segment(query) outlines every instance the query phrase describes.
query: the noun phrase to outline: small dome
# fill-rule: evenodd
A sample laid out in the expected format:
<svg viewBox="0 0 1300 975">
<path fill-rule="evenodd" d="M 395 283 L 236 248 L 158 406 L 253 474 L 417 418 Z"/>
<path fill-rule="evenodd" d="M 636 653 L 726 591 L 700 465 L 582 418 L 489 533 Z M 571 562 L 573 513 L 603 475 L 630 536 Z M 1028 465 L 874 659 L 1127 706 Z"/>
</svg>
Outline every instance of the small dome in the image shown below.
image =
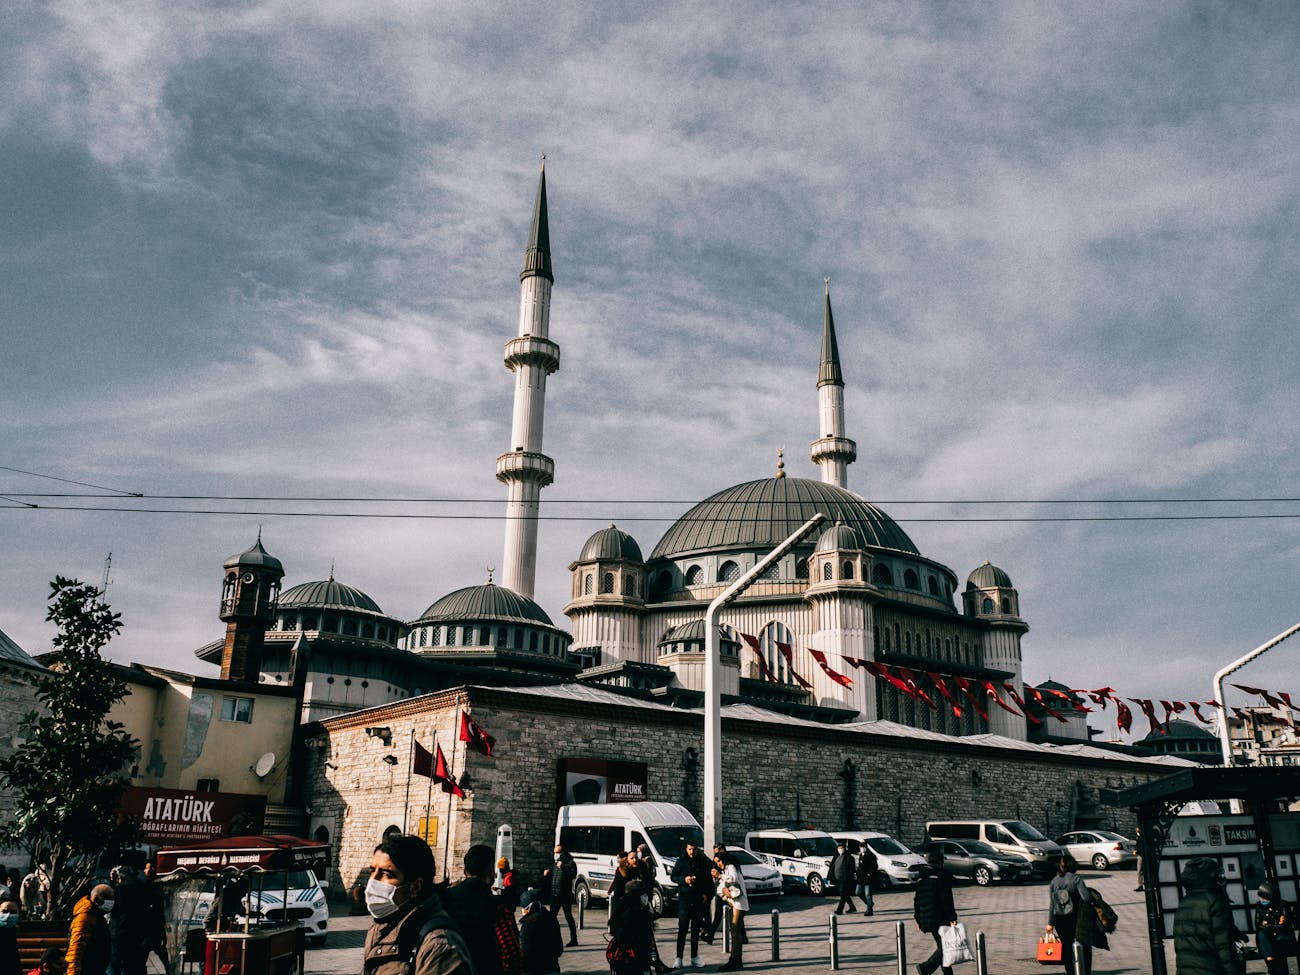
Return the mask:
<svg viewBox="0 0 1300 975">
<path fill-rule="evenodd" d="M 542 623 L 549 626 L 553 625 L 545 611 L 535 602 L 507 588 L 488 583 L 458 590 L 444 596 L 428 607 L 415 622 L 419 623 L 440 621 L 493 620 Z"/>
<path fill-rule="evenodd" d="M 598 560 L 604 561 L 623 560 L 640 563 L 644 561 L 640 548 L 634 538 L 611 523 L 608 527 L 597 531 L 586 541 L 579 556 L 579 562 Z"/>
<path fill-rule="evenodd" d="M 705 636 L 704 619 L 697 619 L 671 628 L 665 632 L 656 645 L 661 651 L 664 647 L 679 643 L 698 643 L 702 652 Z M 736 639 L 720 626 L 714 625 L 720 650 L 729 655 L 738 653 L 739 643 Z"/>
<path fill-rule="evenodd" d="M 864 548 L 859 535 L 852 527 L 841 523 L 837 523 L 824 531 L 819 535 L 815 548 L 815 552 L 824 552 L 840 550 L 860 550 Z"/>
<path fill-rule="evenodd" d="M 967 589 L 1009 588 L 1013 588 L 1012 581 L 1006 572 L 987 561 L 976 569 L 968 576 Z"/>
<path fill-rule="evenodd" d="M 1165 730 L 1160 730 L 1145 737 L 1138 744 L 1166 741 L 1173 739 L 1196 739 L 1218 741 L 1218 736 L 1212 732 L 1198 725 L 1188 721 L 1174 718 L 1170 720 Z"/>
<path fill-rule="evenodd" d="M 251 548 L 240 554 L 229 558 L 222 564 L 225 569 L 234 568 L 239 566 L 260 567 L 283 574 L 283 565 L 278 559 L 268 553 L 262 545 L 260 535 Z"/>
<path fill-rule="evenodd" d="M 279 609 L 328 609 L 359 610 L 383 615 L 383 611 L 373 599 L 360 590 L 341 584 L 331 578 L 327 580 L 298 584 L 282 592 L 278 602 Z"/>
</svg>

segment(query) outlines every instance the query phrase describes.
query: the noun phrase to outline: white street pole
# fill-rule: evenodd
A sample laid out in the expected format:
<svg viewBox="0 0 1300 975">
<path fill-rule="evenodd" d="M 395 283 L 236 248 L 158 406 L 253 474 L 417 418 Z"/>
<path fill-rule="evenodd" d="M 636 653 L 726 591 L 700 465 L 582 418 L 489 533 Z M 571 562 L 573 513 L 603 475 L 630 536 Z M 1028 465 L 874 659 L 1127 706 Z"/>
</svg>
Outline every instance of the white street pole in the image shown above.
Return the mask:
<svg viewBox="0 0 1300 975">
<path fill-rule="evenodd" d="M 742 594 L 757 577 L 805 537 L 812 529 L 825 520 L 825 515 L 818 513 L 710 603 L 704 618 L 706 660 L 704 698 L 705 722 L 704 751 L 705 778 L 704 815 L 704 849 L 709 857 L 717 839 L 721 813 L 722 773 L 721 752 L 720 649 L 716 633 L 718 617 L 724 606 Z"/>
<path fill-rule="evenodd" d="M 1223 761 L 1225 767 L 1232 768 L 1233 762 L 1228 716 L 1223 686 L 1225 678 L 1273 647 L 1300 631 L 1300 622 L 1214 674 L 1213 685 L 1214 700 L 1220 705 L 1219 728 Z"/>
</svg>

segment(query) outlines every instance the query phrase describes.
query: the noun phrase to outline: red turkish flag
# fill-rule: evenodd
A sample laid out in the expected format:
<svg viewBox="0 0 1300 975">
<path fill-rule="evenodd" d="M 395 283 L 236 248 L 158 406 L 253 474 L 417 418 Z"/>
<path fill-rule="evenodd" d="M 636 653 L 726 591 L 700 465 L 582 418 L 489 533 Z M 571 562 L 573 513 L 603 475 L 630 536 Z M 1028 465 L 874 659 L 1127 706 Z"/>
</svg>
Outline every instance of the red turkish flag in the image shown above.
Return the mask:
<svg viewBox="0 0 1300 975">
<path fill-rule="evenodd" d="M 455 778 L 451 773 L 440 745 L 436 745 L 436 756 L 434 774 L 434 780 L 440 783 L 442 791 L 462 798 L 466 795 L 463 789 L 457 782 Z"/>
<path fill-rule="evenodd" d="M 826 655 L 822 652 L 815 649 L 809 648 L 808 652 L 819 665 L 824 672 L 828 677 L 841 686 L 852 686 L 852 679 L 831 669 L 828 665 Z"/>
<path fill-rule="evenodd" d="M 940 692 L 950 703 L 955 717 L 960 718 L 962 714 L 960 703 L 956 697 L 951 693 L 941 675 L 934 672 L 925 672 L 935 686 Z"/>
<path fill-rule="evenodd" d="M 776 645 L 786 662 L 788 671 L 795 681 L 804 689 L 811 689 L 813 685 L 796 672 L 793 661 L 793 651 L 790 644 L 776 641 Z"/>
<path fill-rule="evenodd" d="M 418 741 L 415 744 L 411 770 L 413 774 L 432 778 L 434 755 Z"/>
<path fill-rule="evenodd" d="M 954 676 L 953 679 L 963 694 L 970 702 L 979 716 L 984 720 L 988 720 L 988 714 L 980 705 L 979 698 L 971 691 L 971 683 L 966 677 Z"/>
<path fill-rule="evenodd" d="M 741 633 L 740 635 L 744 641 L 751 649 L 757 657 L 760 671 L 764 679 L 773 682 L 779 682 L 777 677 L 771 670 L 760 648 L 760 642 L 757 637 L 749 634 Z"/>
<path fill-rule="evenodd" d="M 468 743 L 477 751 L 486 756 L 492 757 L 496 739 L 487 733 L 462 709 L 460 716 L 459 740 Z"/>
</svg>

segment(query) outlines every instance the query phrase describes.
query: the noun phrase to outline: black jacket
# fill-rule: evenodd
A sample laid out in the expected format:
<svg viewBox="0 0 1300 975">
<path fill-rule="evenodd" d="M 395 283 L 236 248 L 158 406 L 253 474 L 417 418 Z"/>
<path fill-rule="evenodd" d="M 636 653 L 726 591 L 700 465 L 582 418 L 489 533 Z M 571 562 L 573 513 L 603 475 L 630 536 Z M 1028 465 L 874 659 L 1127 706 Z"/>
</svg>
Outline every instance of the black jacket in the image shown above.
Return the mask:
<svg viewBox="0 0 1300 975">
<path fill-rule="evenodd" d="M 684 854 L 676 860 L 670 877 L 678 887 L 678 907 L 679 917 L 685 917 L 697 912 L 709 903 L 714 893 L 715 886 L 712 879 L 712 862 L 701 853 L 697 852 L 694 858 L 689 858 Z M 687 884 L 686 880 L 687 876 L 695 878 L 692 884 Z"/>
<path fill-rule="evenodd" d="M 572 904 L 574 900 L 574 887 L 577 874 L 577 866 L 572 856 L 567 851 L 561 854 L 561 860 L 557 863 L 553 863 L 547 872 L 547 890 L 550 903 L 561 905 Z"/>
<path fill-rule="evenodd" d="M 864 885 L 870 884 L 879 870 L 879 861 L 874 851 L 864 844 L 861 848 L 858 859 L 856 877 L 858 883 Z"/>
<path fill-rule="evenodd" d="M 558 920 L 549 910 L 536 906 L 524 913 L 519 925 L 519 932 L 522 960 L 522 972 L 526 975 L 546 975 L 559 970 L 559 960 L 565 947 Z"/>
<path fill-rule="evenodd" d="M 914 896 L 914 919 L 923 932 L 931 933 L 943 926 L 957 920 L 950 876 L 945 872 L 927 865 L 921 868 L 921 875 Z"/>
<path fill-rule="evenodd" d="M 852 854 L 846 851 L 842 854 L 838 854 L 832 861 L 829 868 L 829 880 L 833 886 L 842 889 L 850 888 L 856 881 L 856 861 Z"/>
<path fill-rule="evenodd" d="M 1186 892 L 1176 911 L 1173 926 L 1177 975 L 1239 975 L 1244 970 L 1234 944 L 1235 930 L 1226 893 L 1217 881 L 1218 864 L 1209 858 L 1195 858 L 1187 864 L 1182 873 L 1182 882 Z"/>
<path fill-rule="evenodd" d="M 484 880 L 476 877 L 467 877 L 459 883 L 447 889 L 443 897 L 446 911 L 455 923 L 469 949 L 476 975 L 502 975 L 501 955 L 494 930 L 501 903 Z"/>
</svg>

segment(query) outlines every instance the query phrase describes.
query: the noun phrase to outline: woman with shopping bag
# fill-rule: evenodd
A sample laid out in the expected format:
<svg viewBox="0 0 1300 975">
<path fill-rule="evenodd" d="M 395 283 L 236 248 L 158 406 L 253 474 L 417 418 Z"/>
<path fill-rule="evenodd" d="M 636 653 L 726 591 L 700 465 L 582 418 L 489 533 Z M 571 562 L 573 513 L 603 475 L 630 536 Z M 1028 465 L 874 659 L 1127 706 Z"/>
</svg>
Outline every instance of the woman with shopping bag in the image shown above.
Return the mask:
<svg viewBox="0 0 1300 975">
<path fill-rule="evenodd" d="M 1049 904 L 1047 932 L 1053 933 L 1060 939 L 1062 960 L 1067 975 L 1091 975 L 1093 946 L 1109 949 L 1105 934 L 1098 924 L 1092 901 L 1092 893 L 1077 873 L 1077 862 L 1068 853 L 1061 856 L 1056 876 L 1051 880 L 1048 890 Z M 1082 945 L 1082 971 L 1076 971 L 1074 943 Z"/>
<path fill-rule="evenodd" d="M 920 868 L 920 876 L 914 897 L 914 918 L 921 931 L 932 936 L 935 943 L 935 951 L 916 967 L 920 975 L 931 975 L 937 969 L 942 969 L 943 975 L 953 975 L 951 964 L 945 962 L 944 947 L 941 929 L 958 924 L 953 897 L 951 877 L 943 869 L 944 856 L 941 850 L 932 849 L 926 852 L 926 864 Z"/>
</svg>

